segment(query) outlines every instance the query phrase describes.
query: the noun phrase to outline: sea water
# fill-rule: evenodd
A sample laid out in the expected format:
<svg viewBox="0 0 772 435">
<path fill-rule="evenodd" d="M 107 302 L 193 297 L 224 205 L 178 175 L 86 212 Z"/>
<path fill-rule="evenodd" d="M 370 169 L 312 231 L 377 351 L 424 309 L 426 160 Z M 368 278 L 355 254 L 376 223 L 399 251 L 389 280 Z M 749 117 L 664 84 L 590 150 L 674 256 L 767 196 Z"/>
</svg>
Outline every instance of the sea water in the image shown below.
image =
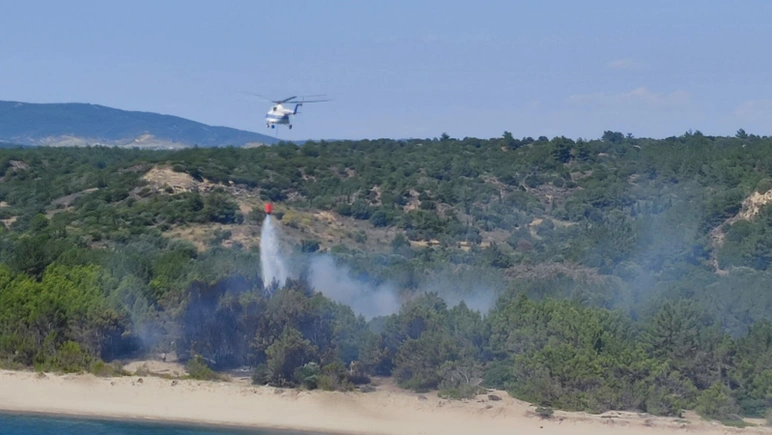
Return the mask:
<svg viewBox="0 0 772 435">
<path fill-rule="evenodd" d="M 322 435 L 312 432 L 295 432 L 270 430 L 211 428 L 200 426 L 183 426 L 167 424 L 90 419 L 28 415 L 17 415 L 5 413 L 0 413 L 0 435 L 47 435 L 51 434 L 62 435 L 136 435 L 144 434 L 163 435 L 243 435 L 251 434 L 258 435 Z"/>
</svg>

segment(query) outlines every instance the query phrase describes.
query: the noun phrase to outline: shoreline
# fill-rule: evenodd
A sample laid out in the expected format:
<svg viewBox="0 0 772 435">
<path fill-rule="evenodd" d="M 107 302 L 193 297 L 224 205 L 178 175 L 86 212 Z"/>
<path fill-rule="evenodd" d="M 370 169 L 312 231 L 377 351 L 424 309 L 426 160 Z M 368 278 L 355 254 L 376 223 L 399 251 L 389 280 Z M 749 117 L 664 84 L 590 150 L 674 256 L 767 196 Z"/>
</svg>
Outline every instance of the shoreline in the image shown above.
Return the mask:
<svg viewBox="0 0 772 435">
<path fill-rule="evenodd" d="M 302 430 L 290 427 L 280 426 L 275 427 L 249 424 L 245 425 L 188 420 L 184 420 L 161 418 L 153 418 L 142 416 L 95 414 L 87 412 L 65 412 L 4 409 L 0 403 L 0 415 L 62 419 L 83 420 L 101 422 L 114 422 L 158 426 L 170 426 L 176 429 L 209 429 L 235 431 L 237 435 L 242 433 L 247 434 L 252 434 L 254 430 L 269 431 L 277 435 L 349 435 L 338 432 L 330 432 L 319 429 L 307 430 Z"/>
<path fill-rule="evenodd" d="M 251 385 L 247 380 L 215 381 L 177 380 L 151 376 L 98 377 L 91 375 L 72 375 L 40 374 L 33 372 L 0 370 L 0 412 L 8 414 L 92 419 L 245 431 L 250 429 L 292 433 L 305 432 L 333 435 L 439 435 L 481 433 L 488 435 L 509 434 L 556 434 L 599 435 L 624 433 L 630 435 L 661 434 L 679 432 L 710 434 L 772 434 L 772 428 L 759 426 L 743 428 L 724 426 L 719 423 L 703 421 L 691 413 L 683 419 L 656 417 L 627 412 L 611 412 L 599 415 L 558 411 L 549 420 L 536 416 L 532 405 L 509 397 L 505 392 L 494 392 L 501 400 L 489 400 L 487 394 L 465 401 L 452 401 L 439 398 L 436 393 L 416 394 L 385 383 L 368 393 L 308 391 Z"/>
<path fill-rule="evenodd" d="M 363 432 L 359 429 L 349 430 L 331 430 L 315 424 L 291 424 L 271 418 L 259 420 L 254 418 L 226 419 L 198 407 L 208 405 L 199 401 L 191 403 L 180 397 L 177 409 L 156 409 L 148 411 L 147 406 L 158 405 L 158 400 L 152 401 L 152 397 L 134 397 L 147 399 L 145 407 L 121 399 L 115 400 L 115 395 L 90 388 L 97 385 L 117 387 L 117 393 L 125 393 L 124 388 L 148 387 L 152 394 L 171 385 L 174 381 L 186 391 L 205 393 L 223 387 L 228 390 L 275 390 L 271 387 L 254 386 L 232 381 L 205 381 L 163 378 L 152 375 L 103 377 L 87 374 L 60 374 L 0 369 L 0 414 L 42 417 L 82 419 L 100 421 L 111 421 L 168 425 L 179 427 L 220 429 L 237 431 L 266 430 L 279 433 L 296 434 L 300 432 L 310 432 L 327 435 L 347 435 L 351 434 L 380 435 L 381 432 Z M 85 407 L 83 402 L 71 402 L 72 394 L 84 393 L 84 389 L 93 395 L 94 401 L 103 404 L 94 408 Z M 193 404 L 196 415 L 180 410 Z M 35 394 L 41 389 L 36 388 L 44 385 L 47 395 Z M 264 395 L 267 391 L 260 391 L 252 394 Z M 225 391 L 229 396 L 235 391 Z M 53 381 L 50 386 L 43 383 Z M 294 390 L 284 389 L 286 393 Z"/>
</svg>

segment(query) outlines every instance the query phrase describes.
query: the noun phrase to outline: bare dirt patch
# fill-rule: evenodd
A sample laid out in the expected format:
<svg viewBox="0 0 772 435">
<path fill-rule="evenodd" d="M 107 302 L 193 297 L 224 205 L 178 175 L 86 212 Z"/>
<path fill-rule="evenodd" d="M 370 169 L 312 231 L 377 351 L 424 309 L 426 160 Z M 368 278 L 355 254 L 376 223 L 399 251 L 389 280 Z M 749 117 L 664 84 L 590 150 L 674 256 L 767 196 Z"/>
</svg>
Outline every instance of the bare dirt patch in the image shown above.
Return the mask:
<svg viewBox="0 0 772 435">
<path fill-rule="evenodd" d="M 751 221 L 759 214 L 762 207 L 772 203 L 772 189 L 764 193 L 754 192 L 743 201 L 741 209 L 736 215 L 729 218 L 719 225 L 711 230 L 709 234 L 712 249 L 710 262 L 718 275 L 726 275 L 728 271 L 720 268 L 717 256 L 719 251 L 723 245 L 725 235 L 725 231 L 735 223 L 741 220 Z"/>
<path fill-rule="evenodd" d="M 188 174 L 183 172 L 176 172 L 167 167 L 154 167 L 142 176 L 142 179 L 148 183 L 153 188 L 157 190 L 163 190 L 170 187 L 174 193 L 184 192 L 199 191 L 208 183 L 198 181 Z"/>
<path fill-rule="evenodd" d="M 6 227 L 10 227 L 12 224 L 16 222 L 17 218 L 16 216 L 12 216 L 11 218 L 5 219 L 0 220 Z"/>
<path fill-rule="evenodd" d="M 9 160 L 9 163 L 13 171 L 27 170 L 29 169 L 29 165 L 21 161 L 15 160 Z"/>
<path fill-rule="evenodd" d="M 142 376 L 148 376 L 153 375 L 157 376 L 180 377 L 185 376 L 187 372 L 184 366 L 177 361 L 173 353 L 172 353 L 167 356 L 166 361 L 148 359 L 150 360 L 142 360 L 132 361 L 124 365 L 123 369 L 132 374 L 136 374 Z"/>
<path fill-rule="evenodd" d="M 81 196 L 90 193 L 97 191 L 100 188 L 91 188 L 78 192 L 55 199 L 50 204 L 58 208 L 60 206 L 69 207 L 72 202 L 73 202 Z"/>
</svg>

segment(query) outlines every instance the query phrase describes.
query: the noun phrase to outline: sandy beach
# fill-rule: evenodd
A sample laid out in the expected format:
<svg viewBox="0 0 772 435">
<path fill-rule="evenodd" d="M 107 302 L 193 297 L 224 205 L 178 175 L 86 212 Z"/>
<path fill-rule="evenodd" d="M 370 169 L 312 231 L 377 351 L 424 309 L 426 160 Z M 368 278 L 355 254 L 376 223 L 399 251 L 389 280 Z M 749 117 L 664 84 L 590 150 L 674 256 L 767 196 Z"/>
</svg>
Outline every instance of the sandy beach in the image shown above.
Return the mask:
<svg viewBox="0 0 772 435">
<path fill-rule="evenodd" d="M 348 393 L 292 390 L 250 385 L 248 379 L 234 379 L 227 382 L 215 382 L 167 379 L 155 376 L 133 376 L 105 378 L 88 375 L 60 375 L 13 371 L 0 371 L 0 410 L 15 412 L 29 412 L 183 423 L 300 430 L 346 434 L 399 435 L 500 434 L 626 434 L 633 435 L 677 433 L 721 434 L 738 433 L 772 433 L 772 429 L 764 427 L 732 428 L 702 420 L 691 412 L 683 419 L 659 418 L 631 413 L 612 412 L 600 415 L 556 411 L 552 419 L 543 419 L 535 415 L 533 406 L 511 398 L 504 392 L 494 391 L 469 401 L 449 401 L 438 398 L 436 394 L 412 394 L 385 382 L 369 393 L 356 392 Z M 495 394 L 501 400 L 491 400 L 487 394 Z"/>
</svg>

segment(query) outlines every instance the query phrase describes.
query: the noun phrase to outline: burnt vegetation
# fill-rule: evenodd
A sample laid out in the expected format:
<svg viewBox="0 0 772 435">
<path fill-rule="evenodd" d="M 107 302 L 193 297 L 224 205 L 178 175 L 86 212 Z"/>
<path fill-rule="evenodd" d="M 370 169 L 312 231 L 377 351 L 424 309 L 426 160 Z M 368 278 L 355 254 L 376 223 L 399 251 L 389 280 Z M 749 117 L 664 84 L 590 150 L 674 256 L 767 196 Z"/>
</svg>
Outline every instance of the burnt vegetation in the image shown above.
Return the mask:
<svg viewBox="0 0 772 435">
<path fill-rule="evenodd" d="M 674 417 L 687 408 L 728 423 L 739 416 L 764 417 L 772 406 L 772 280 L 772 210 L 764 194 L 772 189 L 772 139 L 739 132 L 733 137 L 708 137 L 696 131 L 657 141 L 608 131 L 600 139 L 534 138 L 451 139 L 312 142 L 253 148 L 207 148 L 176 151 L 147 151 L 110 148 L 3 148 L 0 153 L 0 363 L 5 366 L 68 371 L 103 370 L 106 363 L 153 352 L 175 352 L 197 378 L 214 379 L 220 371 L 249 365 L 255 383 L 294 387 L 350 390 L 376 376 L 391 376 L 403 387 L 417 391 L 440 390 L 444 398 L 470 397 L 494 387 L 550 410 L 635 410 Z M 222 232 L 203 249 L 186 240 L 168 236 L 173 229 L 203 225 L 260 226 L 260 210 L 242 213 L 234 189 L 281 205 L 286 212 L 326 212 L 359 225 L 355 238 L 374 247 L 370 251 L 308 237 L 293 241 L 296 252 L 307 256 L 324 250 L 366 282 L 394 284 L 404 302 L 398 314 L 367 319 L 312 288 L 302 273 L 270 292 L 262 287 L 258 249 L 223 243 L 230 235 Z M 443 273 L 463 282 L 504 282 L 493 304 L 480 310 L 450 301 L 440 285 L 422 293 Z M 218 187 L 206 191 L 151 189 L 141 176 L 154 167 L 164 167 Z M 367 234 L 385 229 L 394 236 L 378 243 Z M 291 224 L 304 231 L 302 220 Z"/>
</svg>

